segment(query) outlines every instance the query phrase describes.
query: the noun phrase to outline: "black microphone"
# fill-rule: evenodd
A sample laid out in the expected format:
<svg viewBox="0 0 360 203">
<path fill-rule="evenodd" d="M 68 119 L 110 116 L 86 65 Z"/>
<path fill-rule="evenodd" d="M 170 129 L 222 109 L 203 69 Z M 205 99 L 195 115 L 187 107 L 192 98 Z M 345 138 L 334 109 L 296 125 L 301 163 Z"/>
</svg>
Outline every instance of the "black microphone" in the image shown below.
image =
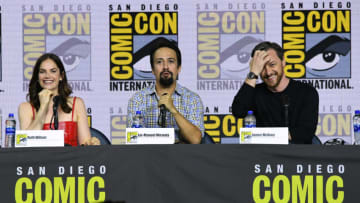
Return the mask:
<svg viewBox="0 0 360 203">
<path fill-rule="evenodd" d="M 164 104 L 161 104 L 160 106 L 160 110 L 161 112 L 165 112 L 166 110 L 166 108 Z"/>
<path fill-rule="evenodd" d="M 289 109 L 288 111 L 289 107 L 289 99 L 288 95 L 284 94 L 281 97 L 283 106 L 284 108 L 284 113 L 285 123 L 285 127 L 289 127 L 288 113 Z"/>
<path fill-rule="evenodd" d="M 159 114 L 160 120 L 160 126 L 163 128 L 165 128 L 166 124 L 165 125 L 166 121 L 166 112 L 167 110 L 165 105 L 163 104 L 161 104 L 160 107 L 160 116 Z M 162 96 L 167 95 L 167 93 L 163 93 L 165 94 L 162 94 Z"/>
<path fill-rule="evenodd" d="M 53 99 L 53 108 L 54 124 L 54 129 L 57 130 L 58 128 L 58 111 L 57 111 L 60 99 L 60 97 L 58 96 L 54 96 Z"/>
<path fill-rule="evenodd" d="M 160 126 L 163 128 L 165 128 L 166 116 L 166 108 L 164 104 L 160 105 L 160 121 L 161 119 Z"/>
</svg>

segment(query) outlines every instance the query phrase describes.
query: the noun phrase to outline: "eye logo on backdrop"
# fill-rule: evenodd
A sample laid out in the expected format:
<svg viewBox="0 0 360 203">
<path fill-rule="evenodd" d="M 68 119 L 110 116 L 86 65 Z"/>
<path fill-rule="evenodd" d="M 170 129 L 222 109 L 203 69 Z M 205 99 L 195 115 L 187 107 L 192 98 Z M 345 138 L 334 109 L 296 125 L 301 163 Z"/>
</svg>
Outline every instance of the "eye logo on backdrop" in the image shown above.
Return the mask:
<svg viewBox="0 0 360 203">
<path fill-rule="evenodd" d="M 350 83 L 351 75 L 351 20 L 351 4 L 337 4 L 337 9 L 331 10 L 318 10 L 319 4 L 315 2 L 313 5 L 314 10 L 282 10 L 282 44 L 285 52 L 284 56 L 287 64 L 285 68 L 285 73 L 288 77 L 302 79 L 302 81 L 312 84 L 316 89 L 351 89 Z M 282 9 L 286 9 L 286 3 L 281 4 Z M 302 4 L 298 4 L 299 8 L 302 8 Z"/>
<path fill-rule="evenodd" d="M 78 38 L 74 37 L 73 37 L 64 41 L 53 49 L 50 52 L 54 53 L 59 56 L 63 63 L 65 67 L 65 72 L 66 70 L 67 74 L 72 74 L 72 71 L 75 71 L 81 68 L 80 64 L 82 60 L 86 60 L 90 54 L 90 42 L 86 40 L 82 40 Z"/>
<path fill-rule="evenodd" d="M 197 61 L 197 77 L 198 81 L 197 86 L 197 90 L 238 90 L 245 79 L 245 77 L 249 70 L 249 62 L 251 58 L 251 51 L 257 44 L 265 39 L 265 4 L 260 2 L 255 3 L 219 4 L 197 4 Z"/>
<path fill-rule="evenodd" d="M 321 3 L 314 2 L 302 3 L 303 2 L 296 3 L 288 2 L 286 3 L 281 3 L 282 13 L 282 45 L 285 52 L 284 56 L 287 64 L 285 70 L 287 77 L 298 79 L 305 83 L 309 83 L 317 89 L 327 91 L 339 91 L 343 89 L 353 89 L 350 83 L 351 79 L 351 2 L 342 3 L 323 2 Z M 352 108 L 350 105 L 346 106 L 323 105 L 320 110 L 316 135 L 320 137 L 323 142 L 330 139 L 337 138 L 341 138 L 348 144 L 352 143 L 351 131 L 352 127 L 351 116 Z"/>
<path fill-rule="evenodd" d="M 157 40 L 161 37 L 178 42 L 178 4 L 156 4 L 156 12 L 153 12 L 153 4 L 130 5 L 132 4 L 122 5 L 118 5 L 109 5 L 110 45 L 110 91 L 137 91 L 153 83 L 155 78 L 152 73 L 149 55 Z"/>
<path fill-rule="evenodd" d="M 32 76 L 33 68 L 38 57 L 47 52 L 53 53 L 59 56 L 63 63 L 70 85 L 74 91 L 92 91 L 90 84 L 91 78 L 91 35 L 90 31 L 91 25 L 90 13 L 91 9 L 90 5 L 77 5 L 76 7 L 63 5 L 45 5 L 23 5 L 23 68 L 24 72 L 23 79 L 23 91 L 28 91 L 29 82 Z"/>
</svg>

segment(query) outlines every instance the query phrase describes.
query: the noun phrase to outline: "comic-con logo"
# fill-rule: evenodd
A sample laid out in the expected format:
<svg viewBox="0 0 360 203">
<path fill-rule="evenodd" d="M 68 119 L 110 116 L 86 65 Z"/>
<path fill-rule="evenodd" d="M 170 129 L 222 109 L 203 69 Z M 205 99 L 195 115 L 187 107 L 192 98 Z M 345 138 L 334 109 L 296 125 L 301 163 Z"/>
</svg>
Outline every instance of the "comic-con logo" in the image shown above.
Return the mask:
<svg viewBox="0 0 360 203">
<path fill-rule="evenodd" d="M 276 164 L 262 163 L 258 163 L 254 164 L 252 177 L 254 177 L 251 185 L 253 202 L 258 203 L 281 202 L 343 202 L 345 195 L 345 182 L 344 178 L 346 170 L 346 165 L 339 163 L 302 163 L 301 161 L 295 165 L 290 163 L 282 163 L 280 159 Z"/>
<path fill-rule="evenodd" d="M 164 12 L 114 12 L 113 6 L 109 4 L 109 9 L 111 12 L 109 13 L 110 37 L 110 91 L 137 91 L 153 83 L 155 78 L 152 74 L 149 55 L 159 38 L 163 37 L 176 42 L 178 41 L 178 14 L 176 11 L 172 12 L 168 11 Z M 141 10 L 146 10 L 146 7 L 140 7 Z M 173 9 L 177 9 L 176 5 Z"/>
<path fill-rule="evenodd" d="M 243 123 L 243 119 L 241 118 L 235 118 L 233 115 L 229 114 L 207 114 L 205 115 L 204 116 L 204 125 L 206 133 L 217 143 L 221 142 L 222 137 L 223 138 L 230 137 L 239 137 L 239 131 L 241 127 L 242 129 Z"/>
<path fill-rule="evenodd" d="M 50 52 L 59 56 L 65 66 L 65 70 L 71 86 L 74 91 L 91 91 L 90 87 L 91 73 L 91 53 L 90 55 L 91 46 L 90 23 L 91 25 L 90 14 L 90 7 L 88 6 L 85 12 L 68 12 L 64 13 L 54 12 L 27 12 L 26 7 L 23 7 L 23 74 L 24 72 L 23 79 L 24 83 L 23 87 L 23 91 L 28 91 L 28 83 L 32 76 L 33 68 L 37 59 L 46 52 Z"/>
<path fill-rule="evenodd" d="M 308 82 L 319 89 L 348 89 L 352 88 L 349 83 L 349 78 L 351 78 L 351 51 L 351 10 L 282 10 L 282 45 L 285 51 L 284 56 L 287 64 L 285 68 L 285 73 L 288 77 L 306 79 L 302 82 Z"/>
<path fill-rule="evenodd" d="M 125 144 L 126 142 L 126 137 L 125 133 L 127 124 L 127 115 L 124 115 L 124 112 L 122 108 L 120 107 L 110 107 L 109 111 L 110 115 L 110 132 L 112 144 Z"/>
<path fill-rule="evenodd" d="M 126 142 L 126 137 L 125 133 L 127 120 L 127 115 L 115 115 L 115 114 L 110 116 L 110 132 L 111 136 L 112 144 L 125 144 Z"/>
<path fill-rule="evenodd" d="M 236 11 L 232 10 L 226 11 L 212 11 L 204 8 L 200 5 L 197 5 L 198 12 L 197 13 L 197 77 L 198 81 L 197 90 L 237 90 L 241 85 L 240 80 L 244 80 L 246 75 L 249 70 L 249 62 L 251 58 L 251 52 L 255 45 L 264 40 L 265 34 L 265 4 L 259 4 L 257 10 L 246 10 Z M 233 8 L 233 6 L 228 6 L 229 8 Z"/>
<path fill-rule="evenodd" d="M 352 136 L 352 114 L 348 112 L 344 113 L 338 112 L 340 113 L 320 113 L 318 119 L 318 123 L 316 131 L 315 135 L 316 134 L 320 138 L 323 143 L 329 140 L 338 138 L 339 139 L 343 140 L 345 144 L 351 144 L 353 143 Z"/>
<path fill-rule="evenodd" d="M 15 170 L 17 177 L 14 188 L 15 202 L 76 202 L 80 203 L 91 202 L 105 202 L 107 190 L 106 182 L 107 166 L 103 164 L 83 165 L 73 166 L 75 165 L 65 165 L 63 164 L 58 166 L 48 165 L 31 166 L 27 165 L 18 165 Z"/>
</svg>

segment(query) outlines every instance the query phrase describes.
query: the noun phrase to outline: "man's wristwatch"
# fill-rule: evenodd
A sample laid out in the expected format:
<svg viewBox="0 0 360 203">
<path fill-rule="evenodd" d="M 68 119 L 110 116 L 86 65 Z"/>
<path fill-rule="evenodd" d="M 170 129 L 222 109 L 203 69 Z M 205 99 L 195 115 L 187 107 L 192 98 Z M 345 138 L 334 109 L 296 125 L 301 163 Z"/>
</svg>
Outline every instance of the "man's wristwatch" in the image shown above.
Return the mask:
<svg viewBox="0 0 360 203">
<path fill-rule="evenodd" d="M 258 76 L 253 72 L 249 72 L 247 76 L 247 79 L 258 79 Z"/>
</svg>

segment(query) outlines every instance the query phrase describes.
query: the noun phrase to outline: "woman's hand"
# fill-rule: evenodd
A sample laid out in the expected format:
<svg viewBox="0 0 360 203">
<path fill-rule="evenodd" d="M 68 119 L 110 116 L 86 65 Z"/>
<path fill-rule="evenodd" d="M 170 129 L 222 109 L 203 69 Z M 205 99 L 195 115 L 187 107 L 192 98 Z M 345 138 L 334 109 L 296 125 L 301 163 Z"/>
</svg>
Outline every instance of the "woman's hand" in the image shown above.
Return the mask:
<svg viewBox="0 0 360 203">
<path fill-rule="evenodd" d="M 88 146 L 89 145 L 100 145 L 100 140 L 99 139 L 95 137 L 91 137 L 91 138 L 85 141 L 84 145 Z"/>
<path fill-rule="evenodd" d="M 52 92 L 51 91 L 47 89 L 45 89 L 41 90 L 38 94 L 40 103 L 40 108 L 44 108 L 47 109 L 51 100 L 52 96 L 54 96 Z"/>
</svg>

